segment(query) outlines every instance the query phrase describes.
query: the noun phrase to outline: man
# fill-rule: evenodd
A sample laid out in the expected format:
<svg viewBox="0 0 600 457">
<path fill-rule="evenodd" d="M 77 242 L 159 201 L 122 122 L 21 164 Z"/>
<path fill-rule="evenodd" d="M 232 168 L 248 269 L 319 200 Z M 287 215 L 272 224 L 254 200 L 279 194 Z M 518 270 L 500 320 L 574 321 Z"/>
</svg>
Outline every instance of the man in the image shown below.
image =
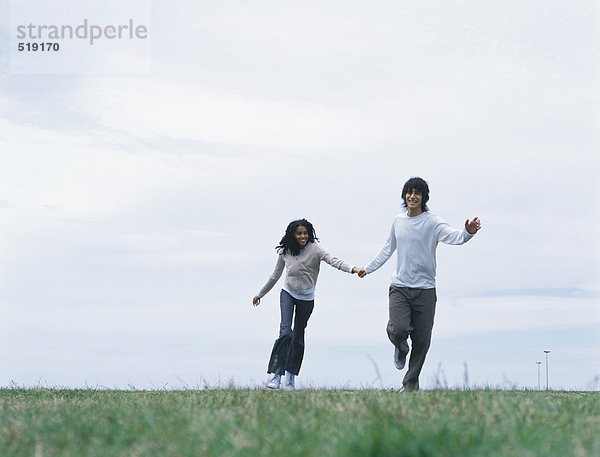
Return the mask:
<svg viewBox="0 0 600 457">
<path fill-rule="evenodd" d="M 429 197 L 429 188 L 427 182 L 418 177 L 413 177 L 406 182 L 403 188 L 402 195 L 406 212 L 399 215 L 394 219 L 388 239 L 381 250 L 364 269 L 359 269 L 358 273 L 361 278 L 379 269 L 392 255 L 396 250 L 397 256 L 397 264 L 389 291 L 389 319 L 387 330 L 390 341 L 395 345 L 394 360 L 395 367 L 400 370 L 404 368 L 409 350 L 407 339 L 411 337 L 412 347 L 408 370 L 403 380 L 403 390 L 412 391 L 419 389 L 419 378 L 430 344 L 437 298 L 435 286 L 436 264 L 436 249 L 439 242 L 455 245 L 460 245 L 470 240 L 481 228 L 478 217 L 466 221 L 464 230 L 453 228 L 440 218 L 430 213 L 427 204 Z"/>
</svg>

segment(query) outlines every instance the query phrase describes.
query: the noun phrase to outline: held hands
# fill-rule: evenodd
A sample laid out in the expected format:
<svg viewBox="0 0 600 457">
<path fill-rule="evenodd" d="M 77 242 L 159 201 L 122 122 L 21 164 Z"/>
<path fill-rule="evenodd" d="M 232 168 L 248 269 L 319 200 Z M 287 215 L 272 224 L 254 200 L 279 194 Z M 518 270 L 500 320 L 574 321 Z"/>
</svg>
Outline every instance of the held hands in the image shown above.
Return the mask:
<svg viewBox="0 0 600 457">
<path fill-rule="evenodd" d="M 259 305 L 261 300 L 258 296 L 254 296 L 252 300 L 253 306 L 255 306 L 255 307 Z"/>
<path fill-rule="evenodd" d="M 468 218 L 465 223 L 465 228 L 469 234 L 473 235 L 477 233 L 481 228 L 481 224 L 479 219 L 480 218 L 476 217 L 475 218 L 470 220 Z"/>
<path fill-rule="evenodd" d="M 357 267 L 353 267 L 352 273 L 357 273 L 360 278 L 364 278 L 367 274 L 365 270 L 363 268 Z"/>
</svg>

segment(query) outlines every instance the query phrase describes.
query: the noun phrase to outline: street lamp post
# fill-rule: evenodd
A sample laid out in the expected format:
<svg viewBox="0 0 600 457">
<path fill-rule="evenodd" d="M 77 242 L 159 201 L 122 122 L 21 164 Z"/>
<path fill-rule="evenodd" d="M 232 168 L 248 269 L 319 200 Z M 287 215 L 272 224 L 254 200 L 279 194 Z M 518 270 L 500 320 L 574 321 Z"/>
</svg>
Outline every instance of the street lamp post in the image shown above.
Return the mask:
<svg viewBox="0 0 600 457">
<path fill-rule="evenodd" d="M 548 358 L 548 354 L 552 351 L 548 350 L 544 350 L 545 355 L 546 367 L 546 390 L 549 390 L 549 375 Z"/>
<path fill-rule="evenodd" d="M 542 362 L 541 361 L 537 361 L 536 364 L 537 364 L 537 368 L 538 386 L 538 390 L 541 390 L 541 382 L 540 367 Z"/>
</svg>

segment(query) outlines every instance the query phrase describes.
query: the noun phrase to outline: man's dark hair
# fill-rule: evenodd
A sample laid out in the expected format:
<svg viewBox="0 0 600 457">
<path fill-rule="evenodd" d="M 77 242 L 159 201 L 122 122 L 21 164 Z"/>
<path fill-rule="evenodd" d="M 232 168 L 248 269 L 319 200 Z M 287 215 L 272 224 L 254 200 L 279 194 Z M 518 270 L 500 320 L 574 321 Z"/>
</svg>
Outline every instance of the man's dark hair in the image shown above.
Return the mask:
<svg viewBox="0 0 600 457">
<path fill-rule="evenodd" d="M 404 207 L 407 207 L 406 198 L 406 194 L 414 189 L 422 194 L 422 198 L 421 207 L 422 211 L 428 211 L 429 209 L 426 204 L 429 199 L 429 190 L 428 183 L 423 179 L 419 177 L 412 177 L 405 183 L 402 192 L 402 198 L 404 202 Z"/>
<path fill-rule="evenodd" d="M 300 219 L 291 222 L 287 227 L 285 234 L 282 238 L 279 245 L 276 248 L 280 254 L 285 254 L 289 251 L 292 256 L 297 256 L 300 252 L 302 248 L 297 242 L 295 238 L 295 231 L 299 226 L 303 226 L 307 229 L 308 235 L 308 242 L 312 243 L 318 240 L 314 227 L 307 219 Z"/>
</svg>

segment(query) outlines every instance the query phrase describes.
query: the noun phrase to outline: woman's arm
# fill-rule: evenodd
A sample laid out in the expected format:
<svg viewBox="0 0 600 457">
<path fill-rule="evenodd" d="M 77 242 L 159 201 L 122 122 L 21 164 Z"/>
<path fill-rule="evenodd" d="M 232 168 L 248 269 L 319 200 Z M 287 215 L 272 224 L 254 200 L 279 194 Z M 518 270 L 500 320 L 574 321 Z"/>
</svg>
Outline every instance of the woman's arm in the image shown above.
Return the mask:
<svg viewBox="0 0 600 457">
<path fill-rule="evenodd" d="M 269 278 L 267 282 L 263 287 L 253 299 L 253 305 L 257 307 L 260 303 L 260 299 L 266 295 L 274 286 L 281 276 L 285 265 L 282 254 L 279 254 L 277 260 L 275 268 L 273 272 Z"/>
<path fill-rule="evenodd" d="M 321 248 L 322 254 L 321 260 L 327 263 L 333 267 L 348 273 L 354 273 L 358 271 L 357 267 L 352 266 L 344 261 L 330 254 Z"/>
</svg>

